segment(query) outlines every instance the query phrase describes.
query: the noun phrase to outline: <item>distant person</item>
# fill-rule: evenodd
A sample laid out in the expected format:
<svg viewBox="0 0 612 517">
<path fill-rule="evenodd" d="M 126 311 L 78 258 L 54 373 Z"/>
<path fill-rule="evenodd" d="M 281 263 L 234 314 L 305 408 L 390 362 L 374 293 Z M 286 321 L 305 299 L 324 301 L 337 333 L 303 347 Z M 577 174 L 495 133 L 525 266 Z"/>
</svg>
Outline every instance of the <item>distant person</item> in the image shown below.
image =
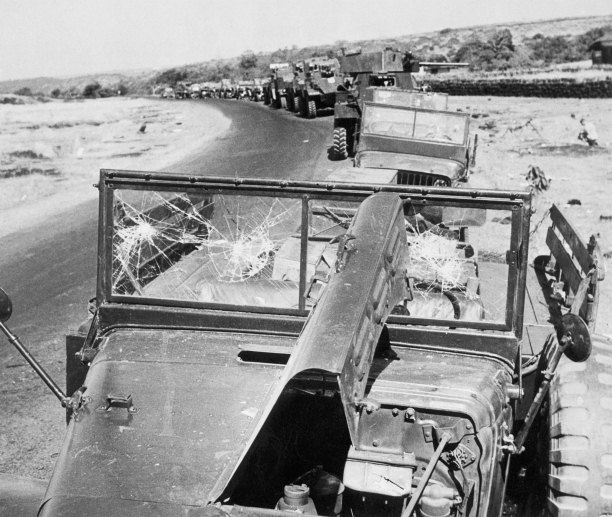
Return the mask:
<svg viewBox="0 0 612 517">
<path fill-rule="evenodd" d="M 578 139 L 585 142 L 590 146 L 598 146 L 598 136 L 595 127 L 593 123 L 589 122 L 583 117 L 580 121 L 582 128 L 578 135 Z"/>
</svg>

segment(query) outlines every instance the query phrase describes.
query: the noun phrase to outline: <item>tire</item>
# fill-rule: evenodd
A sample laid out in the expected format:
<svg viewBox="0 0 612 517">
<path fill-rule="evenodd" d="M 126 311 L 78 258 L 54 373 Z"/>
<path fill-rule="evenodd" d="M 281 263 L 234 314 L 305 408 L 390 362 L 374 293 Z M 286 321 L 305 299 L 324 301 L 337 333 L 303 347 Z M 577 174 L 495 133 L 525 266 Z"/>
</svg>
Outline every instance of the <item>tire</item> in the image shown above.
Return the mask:
<svg viewBox="0 0 612 517">
<path fill-rule="evenodd" d="M 314 100 L 309 100 L 307 104 L 307 118 L 312 119 L 316 118 L 317 113 L 316 104 Z"/>
<path fill-rule="evenodd" d="M 298 116 L 302 114 L 302 106 L 303 102 L 301 98 L 302 97 L 296 96 L 294 99 L 295 104 L 295 108 L 294 111 Z"/>
<path fill-rule="evenodd" d="M 586 362 L 574 363 L 563 357 L 551 385 L 549 395 L 548 430 L 547 451 L 539 457 L 540 461 L 548 461 L 547 484 L 544 514 L 557 517 L 596 516 L 612 515 L 612 417 L 612 340 L 595 334 L 592 338 L 593 350 L 591 357 Z M 531 508 L 521 515 L 537 515 L 536 509 Z"/>
<path fill-rule="evenodd" d="M 292 113 L 295 109 L 295 97 L 291 94 L 287 94 L 286 99 L 286 109 Z"/>
<path fill-rule="evenodd" d="M 333 133 L 333 139 L 332 150 L 333 158 L 337 160 L 345 159 L 348 157 L 347 142 L 347 133 L 346 128 L 342 127 L 335 127 Z"/>
</svg>

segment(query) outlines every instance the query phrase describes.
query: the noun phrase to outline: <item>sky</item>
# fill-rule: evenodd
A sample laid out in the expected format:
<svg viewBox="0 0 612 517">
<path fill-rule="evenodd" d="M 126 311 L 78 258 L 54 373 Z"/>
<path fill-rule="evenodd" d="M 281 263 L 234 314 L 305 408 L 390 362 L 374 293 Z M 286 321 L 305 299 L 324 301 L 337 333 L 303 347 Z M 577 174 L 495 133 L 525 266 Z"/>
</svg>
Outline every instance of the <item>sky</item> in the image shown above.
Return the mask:
<svg viewBox="0 0 612 517">
<path fill-rule="evenodd" d="M 339 40 L 347 41 L 407 35 L 436 30 L 476 25 L 567 17 L 612 14 L 612 5 L 606 0 L 284 0 L 0 0 L 0 80 L 47 76 L 66 76 L 98 72 L 160 68 L 241 55 L 245 50 L 270 51 L 284 47 L 334 43 Z"/>
</svg>

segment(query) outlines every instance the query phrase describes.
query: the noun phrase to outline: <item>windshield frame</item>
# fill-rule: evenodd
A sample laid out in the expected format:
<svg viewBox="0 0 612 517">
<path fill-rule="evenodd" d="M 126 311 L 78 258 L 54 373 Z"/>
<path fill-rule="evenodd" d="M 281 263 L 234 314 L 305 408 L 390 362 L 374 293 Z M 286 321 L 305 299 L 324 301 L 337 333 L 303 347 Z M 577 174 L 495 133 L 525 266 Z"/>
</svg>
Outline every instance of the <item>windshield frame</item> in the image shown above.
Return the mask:
<svg viewBox="0 0 612 517">
<path fill-rule="evenodd" d="M 113 213 L 114 191 L 118 189 L 143 190 L 171 192 L 205 192 L 209 194 L 244 194 L 294 198 L 302 200 L 302 228 L 308 228 L 308 224 L 303 224 L 310 214 L 309 202 L 323 200 L 360 202 L 373 193 L 382 191 L 395 192 L 402 198 L 419 205 L 460 206 L 511 211 L 511 228 L 508 255 L 508 279 L 504 322 L 425 319 L 407 316 L 389 316 L 388 323 L 407 325 L 431 325 L 439 327 L 464 328 L 499 331 L 512 331 L 520 337 L 522 326 L 529 230 L 530 196 L 528 192 L 478 190 L 428 187 L 413 187 L 394 185 L 375 185 L 343 183 L 222 178 L 216 177 L 192 177 L 163 173 L 155 174 L 133 171 L 104 170 L 100 171 L 100 201 L 97 299 L 99 304 L 112 303 L 162 306 L 298 316 L 307 316 L 309 312 L 302 300 L 306 284 L 305 254 L 302 252 L 300 275 L 300 308 L 294 309 L 223 304 L 170 299 L 138 297 L 112 293 L 113 249 Z M 301 234 L 302 250 L 309 231 L 302 230 Z"/>
<path fill-rule="evenodd" d="M 468 145 L 469 136 L 470 116 L 465 113 L 416 107 L 374 102 L 368 101 L 364 101 L 361 125 L 361 131 L 363 136 L 367 136 L 385 138 L 428 143 L 439 145 L 458 147 L 464 148 Z M 441 140 L 418 138 L 414 136 L 415 121 L 419 113 L 430 115 L 443 115 L 459 119 L 463 119 L 464 126 L 463 139 L 461 143 L 453 141 L 445 142 Z M 414 113 L 412 122 L 413 130 L 413 136 L 409 137 L 403 137 L 381 133 L 366 131 L 365 128 L 368 118 L 367 114 L 370 109 L 380 109 L 394 111 L 402 111 Z"/>
</svg>

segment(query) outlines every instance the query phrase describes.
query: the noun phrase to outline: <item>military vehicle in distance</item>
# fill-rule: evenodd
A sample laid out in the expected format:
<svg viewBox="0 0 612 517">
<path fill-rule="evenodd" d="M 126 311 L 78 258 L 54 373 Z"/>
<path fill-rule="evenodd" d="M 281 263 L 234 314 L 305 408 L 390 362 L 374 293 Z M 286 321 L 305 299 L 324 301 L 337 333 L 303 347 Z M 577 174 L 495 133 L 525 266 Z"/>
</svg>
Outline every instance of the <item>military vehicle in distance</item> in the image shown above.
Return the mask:
<svg viewBox="0 0 612 517">
<path fill-rule="evenodd" d="M 293 69 L 293 65 L 290 63 L 273 63 L 269 65 L 271 71 L 270 80 L 264 88 L 264 104 L 269 105 L 274 108 L 279 109 L 283 107 L 283 99 L 286 99 L 286 89 L 288 85 L 292 84 L 294 74 Z"/>
<path fill-rule="evenodd" d="M 391 87 L 403 90 L 418 90 L 418 85 L 413 75 L 414 72 L 418 72 L 418 64 L 409 52 L 403 52 L 389 47 L 381 51 L 363 53 L 359 50 L 342 55 L 339 60 L 343 81 L 336 94 L 334 109 L 334 142 L 339 137 L 347 141 L 349 155 L 352 150 L 352 144 L 356 139 L 355 132 L 358 131 L 361 114 L 361 108 L 360 103 L 367 87 Z"/>
<path fill-rule="evenodd" d="M 298 514 L 333 516 L 496 516 L 501 514 L 506 484 L 520 472 L 531 490 L 521 500 L 526 515 L 535 515 L 540 471 L 547 472 L 546 509 L 555 516 L 610 514 L 609 456 L 611 341 L 593 334 L 602 269 L 596 240 L 585 243 L 556 206 L 551 209 L 547 242 L 551 253 L 528 264 L 531 200 L 528 192 L 200 177 L 124 171 L 101 171 L 97 294 L 92 316 L 81 332 L 67 337 L 67 391 L 66 395 L 5 325 L 13 310 L 8 296 L 0 290 L 0 327 L 72 414 L 52 478 L 45 489 L 25 491 L 4 479 L 0 487 L 0 508 L 10 515 L 70 516 L 286 516 Z"/>
<path fill-rule="evenodd" d="M 467 180 L 470 166 L 474 165 L 477 146 L 477 136 L 472 140 L 470 136 L 470 114 L 439 109 L 446 106 L 447 96 L 443 94 L 434 94 L 411 91 L 375 88 L 367 88 L 363 101 L 354 162 L 356 167 L 395 169 L 400 171 L 398 178 L 399 183 L 408 185 L 439 186 L 455 184 Z"/>
<path fill-rule="evenodd" d="M 338 60 L 334 58 L 313 57 L 308 59 L 301 63 L 302 73 L 298 67 L 296 71 L 296 78 L 293 86 L 295 111 L 305 118 L 316 118 L 318 110 L 333 108 L 336 101 L 336 93 L 342 84 L 342 77 Z"/>
</svg>

